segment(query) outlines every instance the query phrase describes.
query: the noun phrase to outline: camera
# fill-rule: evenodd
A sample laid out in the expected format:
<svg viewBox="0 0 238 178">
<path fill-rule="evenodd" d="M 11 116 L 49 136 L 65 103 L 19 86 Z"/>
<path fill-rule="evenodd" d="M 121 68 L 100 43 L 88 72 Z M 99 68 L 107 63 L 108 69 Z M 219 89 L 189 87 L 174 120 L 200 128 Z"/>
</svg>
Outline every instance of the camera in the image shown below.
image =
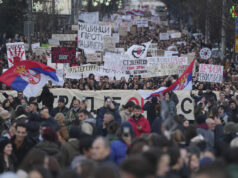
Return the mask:
<svg viewBox="0 0 238 178">
<path fill-rule="evenodd" d="M 86 99 L 86 97 L 84 95 L 82 98 L 82 101 L 85 101 Z"/>
<path fill-rule="evenodd" d="M 110 102 L 111 100 L 111 98 L 109 97 L 104 97 L 104 101 Z"/>
</svg>

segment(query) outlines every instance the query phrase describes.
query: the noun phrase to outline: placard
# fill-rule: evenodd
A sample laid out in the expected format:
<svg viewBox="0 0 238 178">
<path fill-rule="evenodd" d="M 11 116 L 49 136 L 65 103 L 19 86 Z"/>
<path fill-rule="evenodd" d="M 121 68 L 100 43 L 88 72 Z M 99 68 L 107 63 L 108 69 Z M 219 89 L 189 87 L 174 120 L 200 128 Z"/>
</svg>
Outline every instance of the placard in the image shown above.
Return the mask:
<svg viewBox="0 0 238 178">
<path fill-rule="evenodd" d="M 9 68 L 12 67 L 15 62 L 18 62 L 22 60 L 26 60 L 25 52 L 24 43 L 22 42 L 18 42 L 16 43 L 8 43 L 6 44 L 7 52 L 8 62 L 8 66 Z"/>
<path fill-rule="evenodd" d="M 107 36 L 111 36 L 111 26 L 99 25 L 90 24 L 82 23 L 79 22 L 78 39 L 78 47 L 84 49 L 92 49 L 98 51 L 103 51 L 104 47 L 104 37 Z"/>
<path fill-rule="evenodd" d="M 148 27 L 148 19 L 142 18 L 144 19 L 140 19 L 136 21 L 137 27 L 139 28 Z"/>
<path fill-rule="evenodd" d="M 149 52 L 151 55 L 152 56 L 157 56 L 158 54 L 157 55 L 158 51 L 158 43 L 151 43 L 148 49 L 147 54 L 147 56 Z"/>
<path fill-rule="evenodd" d="M 200 64 L 199 66 L 199 70 L 198 81 L 205 82 L 222 83 L 223 79 L 223 72 L 224 66 L 217 65 L 205 64 Z"/>
<path fill-rule="evenodd" d="M 110 50 L 111 50 L 115 49 L 116 45 L 116 41 L 114 37 L 108 36 L 104 36 L 104 49 L 107 50 L 105 49 Z"/>
<path fill-rule="evenodd" d="M 161 33 L 159 34 L 160 40 L 169 40 L 169 34 L 167 33 Z"/>
<path fill-rule="evenodd" d="M 93 72 L 97 70 L 97 65 L 93 65 L 95 64 L 91 65 L 88 65 L 78 66 L 66 68 L 66 76 L 74 75 L 77 74 L 77 75 L 82 74 L 89 72 Z"/>
<path fill-rule="evenodd" d="M 172 33 L 171 36 L 172 39 L 179 38 L 181 38 L 181 33 L 179 32 L 175 33 Z"/>
<path fill-rule="evenodd" d="M 51 49 L 52 59 L 52 63 L 74 63 L 76 58 L 76 48 L 70 47 L 52 47 Z"/>
</svg>

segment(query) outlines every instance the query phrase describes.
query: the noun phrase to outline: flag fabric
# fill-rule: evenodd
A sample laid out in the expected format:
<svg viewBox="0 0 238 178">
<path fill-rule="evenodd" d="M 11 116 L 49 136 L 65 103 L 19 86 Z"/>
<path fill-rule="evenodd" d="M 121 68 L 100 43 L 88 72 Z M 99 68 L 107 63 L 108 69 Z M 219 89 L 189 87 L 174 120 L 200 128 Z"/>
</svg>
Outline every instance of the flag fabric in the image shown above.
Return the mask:
<svg viewBox="0 0 238 178">
<path fill-rule="evenodd" d="M 147 53 L 147 51 L 151 43 L 151 41 L 150 41 L 146 43 L 144 43 L 141 45 L 133 45 L 129 48 L 127 50 L 125 54 L 129 56 L 129 58 L 134 59 L 142 59 L 146 57 Z"/>
<path fill-rule="evenodd" d="M 141 10 L 137 9 L 134 9 L 133 12 L 135 15 L 140 16 L 144 16 L 145 12 Z"/>
<path fill-rule="evenodd" d="M 56 70 L 50 67 L 39 62 L 33 61 L 26 60 L 15 63 L 10 69 L 9 69 L 3 73 L 0 77 L 0 81 L 4 83 L 8 86 L 18 91 L 23 91 L 23 94 L 27 97 L 37 96 L 37 95 L 42 88 L 47 82 L 48 84 L 48 80 L 51 80 L 55 82 L 59 82 L 59 79 L 56 74 Z"/>
<path fill-rule="evenodd" d="M 192 73 L 195 60 L 196 59 L 194 59 L 187 68 L 184 72 L 178 79 L 177 81 L 176 81 L 169 87 L 168 88 L 164 87 L 159 88 L 159 89 L 152 93 L 149 93 L 145 91 L 141 90 L 139 90 L 140 95 L 145 99 L 150 99 L 148 98 L 155 96 L 159 96 L 161 92 L 162 93 L 169 91 L 176 90 L 185 90 L 189 91 L 192 90 Z"/>
</svg>

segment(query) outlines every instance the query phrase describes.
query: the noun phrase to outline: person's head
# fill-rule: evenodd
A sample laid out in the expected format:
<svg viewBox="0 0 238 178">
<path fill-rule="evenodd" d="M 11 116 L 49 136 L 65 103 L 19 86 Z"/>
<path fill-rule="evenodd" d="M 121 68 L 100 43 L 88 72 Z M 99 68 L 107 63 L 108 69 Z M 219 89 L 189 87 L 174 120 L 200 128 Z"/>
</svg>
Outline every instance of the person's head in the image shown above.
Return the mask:
<svg viewBox="0 0 238 178">
<path fill-rule="evenodd" d="M 69 131 L 69 136 L 70 138 L 74 138 L 79 139 L 81 135 L 82 134 L 81 129 L 79 126 L 75 125 L 76 126 L 72 126 Z"/>
<path fill-rule="evenodd" d="M 100 161 L 103 160 L 110 155 L 110 145 L 109 141 L 105 138 L 101 137 L 99 137 L 93 142 L 92 149 L 93 149 L 92 152 L 92 159 L 96 161 Z"/>
<path fill-rule="evenodd" d="M 89 112 L 86 110 L 80 110 L 78 114 L 79 120 L 81 121 L 85 120 L 89 118 Z"/>
<path fill-rule="evenodd" d="M 157 164 L 156 175 L 159 177 L 164 177 L 166 174 L 170 169 L 169 165 L 170 163 L 170 158 L 168 154 L 168 153 L 161 151 L 157 151 Z"/>
<path fill-rule="evenodd" d="M 170 93 L 169 92 L 165 92 L 164 95 L 166 101 L 169 101 L 170 99 Z"/>
<path fill-rule="evenodd" d="M 132 155 L 136 154 L 141 153 L 148 150 L 149 149 L 149 145 L 148 141 L 144 138 L 140 137 L 141 138 L 137 138 L 134 140 L 133 141 L 128 150 L 128 155 Z"/>
<path fill-rule="evenodd" d="M 3 108 L 6 109 L 10 107 L 10 100 L 9 99 L 5 99 L 2 104 Z"/>
<path fill-rule="evenodd" d="M 59 97 L 58 103 L 58 107 L 61 108 L 63 108 L 65 106 L 65 102 L 63 97 Z"/>
<path fill-rule="evenodd" d="M 49 127 L 48 127 L 44 129 L 42 135 L 44 141 L 55 142 L 59 141 L 58 140 L 58 137 L 56 131 Z"/>
<path fill-rule="evenodd" d="M 22 91 L 18 91 L 17 93 L 17 97 L 20 99 L 23 98 L 23 92 Z"/>
<path fill-rule="evenodd" d="M 223 115 L 225 113 L 225 109 L 224 106 L 219 106 L 218 111 L 219 115 Z"/>
<path fill-rule="evenodd" d="M 224 100 L 225 98 L 225 93 L 224 92 L 220 92 L 219 94 L 220 100 Z"/>
<path fill-rule="evenodd" d="M 213 131 L 215 130 L 215 126 L 216 126 L 215 122 L 212 118 L 208 118 L 207 117 L 206 122 L 210 130 Z"/>
<path fill-rule="evenodd" d="M 19 167 L 19 169 L 21 169 L 27 172 L 28 172 L 33 169 L 34 166 L 42 166 L 47 169 L 48 169 L 49 159 L 48 155 L 43 151 L 42 150 L 33 148 L 33 149 L 30 150 L 25 157 Z"/>
<path fill-rule="evenodd" d="M 180 149 L 177 147 L 171 147 L 169 148 L 168 149 L 168 153 L 170 156 L 170 165 L 172 169 L 179 170 L 181 169 L 183 165 L 182 158 L 180 153 Z"/>
<path fill-rule="evenodd" d="M 73 102 L 73 107 L 74 109 L 78 109 L 80 106 L 80 101 L 77 99 L 76 98 Z"/>
<path fill-rule="evenodd" d="M 133 113 L 135 117 L 135 118 L 139 118 L 141 115 L 141 106 L 139 105 L 135 105 L 133 112 Z"/>
<path fill-rule="evenodd" d="M 79 106 L 81 110 L 86 110 L 87 108 L 86 100 L 85 96 L 81 102 L 80 102 Z"/>
<path fill-rule="evenodd" d="M 117 136 L 119 132 L 120 128 L 120 123 L 119 123 L 115 120 L 113 120 L 109 122 L 106 128 L 107 132 L 107 134 L 109 134 Z"/>
<path fill-rule="evenodd" d="M 64 114 L 62 113 L 57 113 L 54 118 L 58 123 L 60 126 L 64 124 L 65 118 Z"/>
<path fill-rule="evenodd" d="M 189 157 L 189 167 L 191 172 L 194 172 L 198 170 L 199 166 L 199 154 L 195 153 L 191 153 Z"/>
<path fill-rule="evenodd" d="M 80 138 L 80 143 L 79 147 L 80 153 L 89 159 L 91 159 L 92 155 L 92 145 L 94 140 L 92 136 L 85 134 Z"/>
<path fill-rule="evenodd" d="M 27 125 L 24 123 L 18 123 L 16 126 L 16 141 L 18 142 L 22 142 L 25 138 L 27 135 Z"/>
<path fill-rule="evenodd" d="M 20 105 L 18 105 L 15 110 L 15 117 L 22 115 L 26 115 L 26 112 L 24 107 Z"/>
<path fill-rule="evenodd" d="M 13 148 L 12 147 L 11 140 L 6 137 L 0 137 L 0 153 L 2 156 L 5 155 L 9 156 L 12 154 L 12 150 Z"/>
<path fill-rule="evenodd" d="M 231 100 L 229 104 L 231 110 L 235 110 L 236 108 L 236 102 L 233 100 Z"/>
<path fill-rule="evenodd" d="M 228 173 L 225 168 L 226 168 L 226 166 L 220 163 L 216 162 L 212 163 L 210 163 L 203 166 L 201 166 L 201 167 L 198 171 L 194 176 L 194 178 L 228 178 L 230 177 Z"/>
<path fill-rule="evenodd" d="M 34 102 L 32 103 L 30 103 L 30 111 L 33 112 L 37 112 L 38 108 L 38 104 Z"/>
<path fill-rule="evenodd" d="M 48 108 L 46 107 L 44 107 L 42 108 L 40 113 L 42 118 L 44 119 L 48 119 L 50 117 Z"/>
<path fill-rule="evenodd" d="M 110 121 L 114 120 L 114 116 L 112 112 L 106 112 L 104 115 L 103 122 L 104 120 L 105 124 L 109 124 Z"/>
<path fill-rule="evenodd" d="M 12 95 L 8 95 L 8 98 L 11 104 L 12 103 L 14 102 L 14 97 Z"/>
<path fill-rule="evenodd" d="M 100 164 L 96 169 L 94 173 L 94 178 L 120 178 L 120 173 L 118 169 L 114 164 L 104 163 L 105 164 Z"/>
<path fill-rule="evenodd" d="M 129 112 L 133 112 L 135 105 L 136 104 L 132 101 L 128 101 L 126 104 L 125 106 L 124 104 L 124 108 L 128 110 Z"/>
<path fill-rule="evenodd" d="M 126 178 L 146 178 L 153 177 L 154 175 L 154 171 L 155 171 L 149 161 L 148 161 L 143 157 L 140 155 L 134 155 L 125 159 L 122 163 L 120 167 L 121 167 L 121 177 Z"/>
<path fill-rule="evenodd" d="M 49 170 L 48 170 L 42 166 L 37 166 L 35 167 L 31 170 L 30 171 L 28 174 L 28 178 L 52 178 L 52 176 Z"/>
</svg>

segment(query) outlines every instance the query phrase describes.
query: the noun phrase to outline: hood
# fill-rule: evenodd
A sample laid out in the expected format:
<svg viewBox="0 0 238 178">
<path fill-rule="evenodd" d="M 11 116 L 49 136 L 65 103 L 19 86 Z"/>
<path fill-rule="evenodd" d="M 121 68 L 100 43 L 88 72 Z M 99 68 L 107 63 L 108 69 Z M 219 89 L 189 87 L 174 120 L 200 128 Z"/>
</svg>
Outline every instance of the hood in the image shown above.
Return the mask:
<svg viewBox="0 0 238 178">
<path fill-rule="evenodd" d="M 79 140 L 75 138 L 70 138 L 68 141 L 69 144 L 76 150 L 80 149 L 79 148 Z"/>
</svg>

